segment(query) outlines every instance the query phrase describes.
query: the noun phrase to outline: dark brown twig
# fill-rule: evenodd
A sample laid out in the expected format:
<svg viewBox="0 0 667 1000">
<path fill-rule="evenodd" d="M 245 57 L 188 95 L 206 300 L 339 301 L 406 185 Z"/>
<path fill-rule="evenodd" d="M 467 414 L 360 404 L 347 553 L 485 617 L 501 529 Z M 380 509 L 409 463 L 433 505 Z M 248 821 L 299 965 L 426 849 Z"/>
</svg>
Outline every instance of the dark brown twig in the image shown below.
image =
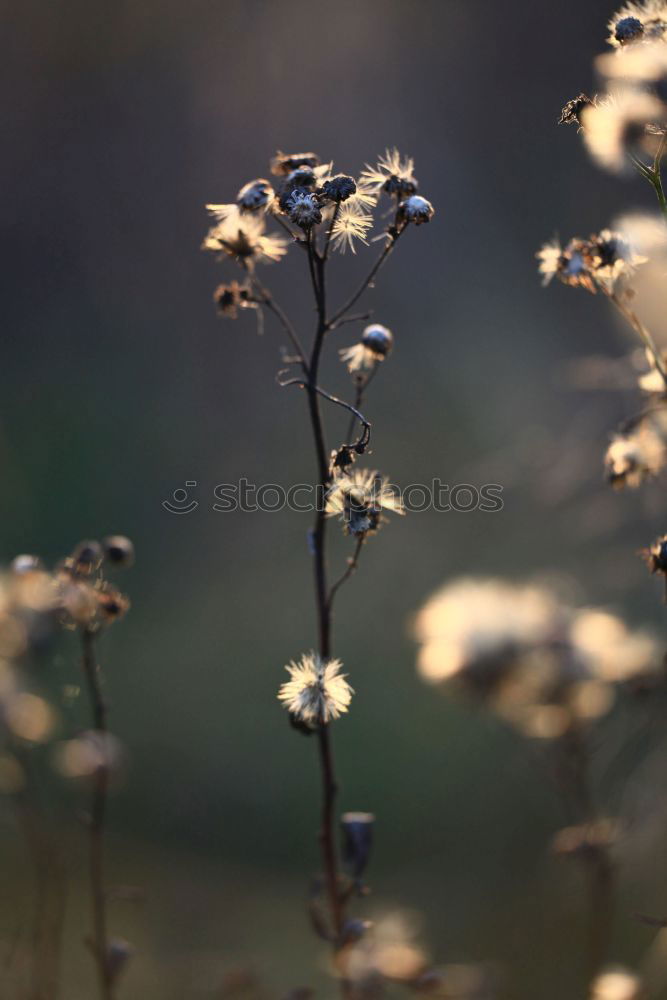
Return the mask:
<svg viewBox="0 0 667 1000">
<path fill-rule="evenodd" d="M 102 690 L 100 672 L 95 653 L 95 631 L 85 626 L 82 630 L 83 658 L 83 672 L 86 680 L 93 717 L 94 730 L 103 742 L 101 750 L 102 762 L 97 768 L 93 777 L 93 789 L 89 828 L 89 865 L 93 928 L 91 944 L 97 967 L 101 1000 L 114 1000 L 113 980 L 109 964 L 109 948 L 107 932 L 106 897 L 104 878 L 104 838 L 109 775 L 106 741 L 108 732 L 107 721 L 107 707 Z"/>
</svg>

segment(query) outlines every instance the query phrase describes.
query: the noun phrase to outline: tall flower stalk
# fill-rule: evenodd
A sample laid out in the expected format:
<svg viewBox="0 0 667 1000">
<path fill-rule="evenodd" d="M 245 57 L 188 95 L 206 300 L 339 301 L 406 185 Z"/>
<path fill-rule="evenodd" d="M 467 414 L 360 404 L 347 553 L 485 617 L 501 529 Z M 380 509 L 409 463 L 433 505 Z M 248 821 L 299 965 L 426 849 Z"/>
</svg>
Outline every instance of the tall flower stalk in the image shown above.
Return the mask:
<svg viewBox="0 0 667 1000">
<path fill-rule="evenodd" d="M 569 286 L 602 293 L 633 331 L 645 352 L 649 370 L 640 377 L 638 387 L 649 396 L 639 412 L 624 423 L 614 435 L 604 458 L 609 483 L 615 488 L 635 488 L 659 473 L 667 461 L 667 356 L 642 316 L 642 290 L 663 302 L 667 235 L 667 204 L 661 170 L 667 146 L 667 4 L 662 0 L 629 1 L 609 20 L 607 42 L 614 50 L 598 57 L 594 63 L 601 88 L 591 97 L 583 92 L 564 106 L 558 124 L 575 124 L 591 157 L 604 169 L 619 174 L 637 171 L 654 189 L 661 215 L 654 219 L 637 216 L 620 220 L 616 232 L 606 229 L 585 239 L 575 237 L 562 247 L 557 241 L 544 245 L 537 255 L 545 285 L 554 277 Z M 561 839 L 561 845 L 587 862 L 590 888 L 589 974 L 594 976 L 608 958 L 613 919 L 614 875 L 606 833 L 597 820 L 588 775 L 589 751 L 577 728 L 561 746 L 563 787 L 573 798 L 573 807 L 586 825 Z M 663 535 L 644 554 L 652 572 L 664 574 L 667 566 Z M 627 995 L 639 996 L 638 981 Z"/>
<path fill-rule="evenodd" d="M 375 471 L 356 469 L 355 462 L 367 450 L 372 426 L 360 410 L 365 389 L 391 347 L 392 333 L 377 325 L 366 327 L 357 346 L 341 351 L 341 360 L 348 362 L 356 392 L 353 404 L 333 395 L 322 386 L 322 365 L 329 338 L 339 327 L 367 320 L 369 313 L 352 314 L 352 310 L 370 287 L 408 227 L 430 221 L 434 208 L 418 193 L 413 162 L 394 151 L 388 151 L 374 167 L 367 166 L 358 179 L 333 172 L 332 164 L 321 164 L 315 153 L 277 154 L 272 164 L 276 190 L 262 177 L 243 186 L 234 203 L 207 206 L 217 221 L 204 241 L 204 248 L 240 265 L 245 280 L 219 286 L 214 297 L 221 315 L 236 319 L 240 309 L 254 309 L 261 329 L 264 310 L 272 315 L 287 336 L 292 354 L 285 356 L 286 368 L 279 374 L 279 384 L 304 390 L 315 456 L 317 498 L 309 542 L 312 557 L 318 648 L 287 667 L 290 676 L 278 693 L 296 728 L 315 737 L 320 771 L 321 803 L 319 835 L 323 891 L 316 894 L 310 911 L 316 931 L 329 942 L 343 992 L 348 995 L 352 988 L 346 973 L 345 953 L 351 939 L 346 915 L 347 903 L 358 888 L 368 851 L 361 866 L 346 852 L 346 863 L 354 868 L 354 879 L 342 875 L 336 833 L 338 787 L 330 724 L 348 709 L 353 692 L 333 655 L 333 604 L 340 588 L 356 571 L 365 541 L 378 530 L 386 510 L 402 513 L 400 501 Z M 257 276 L 257 263 L 283 258 L 287 248 L 284 238 L 265 234 L 269 220 L 276 222 L 303 256 L 313 293 L 316 321 L 309 348 L 273 294 Z M 391 201 L 391 221 L 380 238 L 384 244 L 365 276 L 340 307 L 330 306 L 327 279 L 333 251 L 357 250 L 355 244 L 364 243 L 373 222 L 372 210 L 382 194 Z M 338 515 L 355 544 L 344 571 L 331 583 L 327 557 L 328 519 Z M 345 409 L 350 415 L 347 439 L 330 449 L 323 411 L 327 404 Z"/>
<path fill-rule="evenodd" d="M 118 756 L 116 744 L 108 728 L 108 710 L 101 667 L 98 660 L 97 639 L 104 629 L 123 616 L 129 607 L 129 601 L 104 576 L 102 571 L 107 565 L 130 566 L 134 560 L 134 551 L 131 542 L 122 536 L 111 536 L 101 544 L 95 541 L 82 542 L 70 557 L 64 560 L 57 572 L 60 600 L 66 623 L 80 634 L 82 672 L 88 694 L 91 728 L 67 745 L 63 753 L 62 768 L 66 775 L 88 778 L 91 784 L 90 810 L 87 818 L 89 887 L 91 904 L 91 932 L 87 942 L 95 962 L 100 1000 L 115 1000 L 118 978 L 130 953 L 127 942 L 109 937 L 107 910 L 107 892 L 105 872 L 105 840 L 109 785 Z"/>
</svg>

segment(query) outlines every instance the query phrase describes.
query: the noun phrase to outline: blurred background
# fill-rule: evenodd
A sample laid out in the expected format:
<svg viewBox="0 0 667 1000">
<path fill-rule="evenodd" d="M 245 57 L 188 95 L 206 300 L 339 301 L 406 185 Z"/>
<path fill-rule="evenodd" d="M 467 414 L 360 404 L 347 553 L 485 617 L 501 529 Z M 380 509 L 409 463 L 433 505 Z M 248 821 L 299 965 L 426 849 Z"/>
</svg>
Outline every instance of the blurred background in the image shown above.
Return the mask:
<svg viewBox="0 0 667 1000">
<path fill-rule="evenodd" d="M 266 175 L 274 151 L 311 149 L 353 174 L 391 145 L 414 157 L 422 191 L 437 207 L 433 223 L 408 233 L 366 300 L 396 335 L 395 351 L 375 381 L 366 409 L 374 424 L 373 463 L 398 483 L 499 483 L 505 491 L 503 512 L 417 513 L 388 525 L 367 545 L 360 571 L 337 601 L 335 647 L 357 692 L 350 715 L 334 728 L 343 809 L 372 810 L 378 817 L 368 913 L 407 909 L 422 914 L 424 943 L 437 962 L 490 961 L 502 971 L 508 998 L 557 1000 L 576 988 L 583 913 L 581 872 L 548 854 L 548 842 L 563 820 L 552 787 L 524 742 L 498 724 L 444 698 L 417 678 L 409 620 L 433 589 L 456 575 L 551 576 L 585 602 L 617 609 L 632 623 L 665 627 L 659 584 L 649 577 L 636 552 L 666 530 L 660 483 L 623 495 L 610 492 L 601 465 L 611 428 L 638 407 L 631 377 L 619 388 L 589 386 L 590 357 L 624 358 L 635 345 L 598 295 L 539 284 L 534 253 L 548 238 L 595 232 L 627 208 L 653 207 L 648 186 L 603 175 L 589 160 L 574 130 L 555 126 L 562 104 L 592 84 L 592 56 L 603 50 L 610 5 L 602 0 L 543 6 L 524 0 L 309 0 L 219 0 L 39 3 L 3 4 L 7 27 L 1 71 L 5 129 L 2 268 L 5 288 L 0 404 L 2 559 L 37 551 L 52 565 L 80 539 L 122 531 L 136 542 L 137 565 L 123 580 L 134 607 L 101 645 L 116 732 L 127 748 L 128 765 L 109 812 L 110 879 L 142 889 L 111 903 L 111 926 L 138 949 L 120 995 L 167 1000 L 217 997 L 224 977 L 249 969 L 270 997 L 304 984 L 335 995 L 304 911 L 310 875 L 317 870 L 318 783 L 314 746 L 290 730 L 275 696 L 286 662 L 315 643 L 306 514 L 214 512 L 217 483 L 307 483 L 314 471 L 304 397 L 275 383 L 283 337 L 270 323 L 260 338 L 252 314 L 228 323 L 215 315 L 213 288 L 234 273 L 198 250 L 207 225 L 204 203 L 230 201 L 247 179 Z M 626 845 L 615 947 L 617 960 L 635 964 L 653 935 L 631 913 L 667 911 L 667 871 L 642 860 L 665 832 L 665 774 L 656 764 L 641 835 Z M 81 944 L 87 922 L 78 798 L 46 784 L 73 873 L 64 961 L 67 1000 L 91 997 L 92 965 Z M 29 874 L 10 808 L 0 809 L 0 834 L 6 859 L 0 930 L 8 942 L 26 919 Z M 312 304 L 302 258 L 292 250 L 287 261 L 262 273 L 303 331 L 312 323 Z M 56 692 L 80 679 L 74 640 L 41 665 L 35 686 Z M 339 260 L 332 294 L 342 297 L 371 259 L 373 249 Z M 187 480 L 198 509 L 177 517 L 161 507 Z M 85 704 L 62 702 L 60 732 L 65 736 L 85 720 Z M 345 372 L 330 347 L 326 383 L 345 392 Z M 332 335 L 339 347 L 355 342 L 354 326 Z M 347 548 L 341 535 L 331 557 L 343 566 Z"/>
</svg>

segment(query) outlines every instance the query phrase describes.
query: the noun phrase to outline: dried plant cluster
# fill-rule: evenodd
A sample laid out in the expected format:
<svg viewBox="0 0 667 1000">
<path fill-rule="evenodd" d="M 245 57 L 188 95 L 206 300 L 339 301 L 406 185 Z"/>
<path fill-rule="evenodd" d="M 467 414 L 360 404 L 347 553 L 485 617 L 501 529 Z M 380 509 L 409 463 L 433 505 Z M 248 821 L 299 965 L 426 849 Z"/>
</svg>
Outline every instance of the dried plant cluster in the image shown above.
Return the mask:
<svg viewBox="0 0 667 1000">
<path fill-rule="evenodd" d="M 351 913 L 355 900 L 364 899 L 369 891 L 364 878 L 371 850 L 375 816 L 368 812 L 348 812 L 336 818 L 336 782 L 330 729 L 333 722 L 349 711 L 355 693 L 339 659 L 332 658 L 332 611 L 337 593 L 357 569 L 364 546 L 390 514 L 404 514 L 400 499 L 385 477 L 364 463 L 372 428 L 363 411 L 369 386 L 393 350 L 394 336 L 390 328 L 371 319 L 370 312 L 352 312 L 406 232 L 431 220 L 435 209 L 419 191 L 412 160 L 391 149 L 355 177 L 334 172 L 332 163 L 321 163 L 316 153 L 277 154 L 271 164 L 272 180 L 252 179 L 240 189 L 234 202 L 207 205 L 215 223 L 204 240 L 203 248 L 240 269 L 240 276 L 217 287 L 214 299 L 223 318 L 237 320 L 243 310 L 252 310 L 262 331 L 266 314 L 271 314 L 288 339 L 279 384 L 304 389 L 315 449 L 317 484 L 325 498 L 308 538 L 313 562 L 318 644 L 286 667 L 289 677 L 277 692 L 294 728 L 316 740 L 322 784 L 322 807 L 320 833 L 322 872 L 313 882 L 309 911 L 314 930 L 330 946 L 330 967 L 344 996 L 352 998 L 378 997 L 393 985 L 461 1000 L 489 1000 L 494 994 L 490 975 L 485 969 L 466 966 L 435 968 L 417 938 L 416 928 L 402 913 L 389 914 L 374 924 Z M 290 248 L 301 256 L 311 282 L 317 322 L 308 345 L 259 275 L 259 264 L 280 262 Z M 326 277 L 335 252 L 353 251 L 376 242 L 381 246 L 355 291 L 340 306 L 330 306 Z M 334 517 L 352 542 L 347 564 L 332 582 L 329 578 L 327 555 L 327 524 Z M 350 402 L 336 397 L 322 385 L 323 358 L 333 342 L 335 362 L 346 365 L 353 389 Z M 323 405 L 346 409 L 350 420 L 346 437 L 327 442 Z M 354 324 L 361 329 L 356 344 L 339 346 L 339 328 Z M 381 225 L 379 235 L 370 236 L 375 220 Z"/>
<path fill-rule="evenodd" d="M 590 1000 L 641 1000 L 661 996 L 664 989 L 654 954 L 649 954 L 638 972 L 612 965 L 614 926 L 626 926 L 637 917 L 619 910 L 616 899 L 616 876 L 628 830 L 595 781 L 595 751 L 601 747 L 624 774 L 625 788 L 641 765 L 630 738 L 620 738 L 612 720 L 622 712 L 646 726 L 646 711 L 658 727 L 664 710 L 665 678 L 663 649 L 651 633 L 629 629 L 617 616 L 604 609 L 572 607 L 553 587 L 540 582 L 523 583 L 469 578 L 450 582 L 424 605 L 414 624 L 419 647 L 418 672 L 427 682 L 484 709 L 542 750 L 568 821 L 552 840 L 556 856 L 575 859 L 583 867 L 588 887 L 588 930 L 582 974 Z M 589 153 L 602 168 L 619 173 L 635 171 L 650 183 L 658 199 L 656 215 L 628 214 L 590 236 L 545 243 L 537 255 L 544 285 L 554 280 L 605 297 L 631 330 L 644 361 L 637 388 L 644 398 L 640 411 L 615 432 L 603 460 L 609 482 L 614 489 L 635 488 L 660 472 L 667 458 L 667 334 L 664 292 L 667 269 L 667 207 L 660 170 L 667 145 L 667 2 L 629 3 L 610 20 L 608 41 L 613 49 L 595 61 L 601 91 L 590 96 L 583 92 L 565 104 L 558 123 L 575 125 Z M 667 536 L 660 536 L 643 554 L 652 573 L 667 574 Z M 647 917 L 645 923 L 661 928 L 664 922 Z M 605 744 L 607 733 L 618 745 Z"/>
<path fill-rule="evenodd" d="M 39 792 L 44 768 L 63 779 L 80 782 L 87 802 L 79 814 L 86 835 L 92 920 L 84 942 L 94 961 L 102 1000 L 113 1000 L 120 977 L 133 951 L 128 941 L 111 935 L 108 928 L 104 852 L 107 801 L 110 782 L 122 763 L 122 746 L 109 730 L 103 679 L 97 656 L 98 638 L 129 610 L 129 601 L 108 576 L 134 563 L 134 546 L 125 536 L 110 536 L 102 542 L 83 541 L 50 572 L 36 555 L 19 555 L 0 579 L 0 707 L 5 745 L 0 756 L 0 791 L 10 798 L 34 869 L 36 900 L 34 922 L 26 941 L 20 940 L 3 966 L 3 985 L 17 990 L 12 995 L 51 1000 L 60 995 L 61 944 L 66 921 L 68 863 L 60 848 L 58 826 Z M 41 667 L 46 654 L 50 652 L 60 632 L 75 633 L 80 644 L 81 668 L 64 687 L 60 702 L 48 697 Z M 87 693 L 89 725 L 79 732 L 68 732 L 68 709 L 83 690 Z"/>
</svg>

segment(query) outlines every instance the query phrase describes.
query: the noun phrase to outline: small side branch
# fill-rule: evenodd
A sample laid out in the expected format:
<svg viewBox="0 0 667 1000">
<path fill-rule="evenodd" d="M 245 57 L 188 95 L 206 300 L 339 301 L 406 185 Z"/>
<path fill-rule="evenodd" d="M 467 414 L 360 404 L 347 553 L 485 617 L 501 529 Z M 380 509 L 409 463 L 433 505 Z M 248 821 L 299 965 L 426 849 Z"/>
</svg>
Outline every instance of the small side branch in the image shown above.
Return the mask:
<svg viewBox="0 0 667 1000">
<path fill-rule="evenodd" d="M 251 274 L 250 278 L 260 297 L 260 304 L 265 306 L 268 310 L 274 314 L 286 333 L 296 354 L 298 361 L 307 377 L 309 371 L 305 353 L 295 329 L 285 312 L 276 301 L 268 289 L 257 279 L 255 275 Z"/>
<path fill-rule="evenodd" d="M 651 356 L 656 369 L 660 374 L 667 389 L 667 372 L 664 361 L 650 332 L 635 313 L 623 302 L 617 293 L 609 290 L 604 285 L 600 285 L 604 293 L 638 335 Z"/>
<path fill-rule="evenodd" d="M 327 329 L 334 327 L 349 310 L 355 305 L 358 300 L 372 283 L 381 268 L 392 252 L 405 227 L 398 229 L 394 228 L 389 234 L 389 240 L 367 276 L 357 290 L 345 304 L 334 315 L 327 324 Z"/>
<path fill-rule="evenodd" d="M 286 381 L 280 381 L 279 383 L 282 387 L 295 386 L 305 389 L 309 389 L 315 392 L 330 402 L 345 409 L 353 415 L 353 419 L 356 419 L 362 425 L 362 433 L 357 441 L 349 446 L 359 449 L 365 450 L 370 441 L 371 433 L 371 424 L 355 406 L 329 393 L 318 386 L 311 386 L 306 382 L 297 378 L 293 378 Z"/>
<path fill-rule="evenodd" d="M 360 556 L 365 539 L 364 535 L 360 535 L 357 540 L 354 552 L 352 556 L 348 558 L 348 564 L 346 569 L 339 579 L 331 586 L 327 601 L 328 607 L 330 613 L 333 606 L 334 597 L 338 591 L 357 569 Z"/>
</svg>

